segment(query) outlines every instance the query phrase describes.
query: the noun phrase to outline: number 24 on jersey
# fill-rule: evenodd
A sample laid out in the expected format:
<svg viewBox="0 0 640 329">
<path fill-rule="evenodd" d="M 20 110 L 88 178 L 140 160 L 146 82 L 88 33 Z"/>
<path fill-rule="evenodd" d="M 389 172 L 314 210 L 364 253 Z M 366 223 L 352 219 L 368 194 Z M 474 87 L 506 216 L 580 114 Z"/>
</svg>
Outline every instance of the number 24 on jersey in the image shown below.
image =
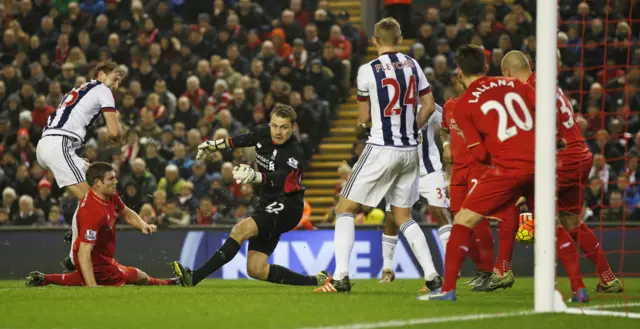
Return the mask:
<svg viewBox="0 0 640 329">
<path fill-rule="evenodd" d="M 410 77 L 404 93 L 404 98 L 400 103 L 399 101 L 402 91 L 400 84 L 396 78 L 386 78 L 382 80 L 382 88 L 387 87 L 392 89 L 393 98 L 391 100 L 384 109 L 384 116 L 387 117 L 398 115 L 402 113 L 404 106 L 413 105 L 415 110 L 417 107 L 417 96 L 416 77 L 412 74 Z"/>
</svg>

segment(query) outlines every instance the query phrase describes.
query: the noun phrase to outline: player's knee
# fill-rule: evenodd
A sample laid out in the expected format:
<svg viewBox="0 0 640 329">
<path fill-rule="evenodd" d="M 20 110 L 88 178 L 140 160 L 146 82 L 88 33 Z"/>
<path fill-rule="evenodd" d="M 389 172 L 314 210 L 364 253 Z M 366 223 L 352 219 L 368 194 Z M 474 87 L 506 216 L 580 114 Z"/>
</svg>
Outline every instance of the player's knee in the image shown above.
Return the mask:
<svg viewBox="0 0 640 329">
<path fill-rule="evenodd" d="M 144 272 L 138 269 L 137 268 L 137 272 L 136 283 L 138 285 L 146 285 L 149 283 L 150 279 L 148 275 Z"/>
<path fill-rule="evenodd" d="M 466 209 L 462 209 L 456 216 L 454 219 L 454 224 L 457 224 L 462 225 L 468 227 L 475 227 L 479 221 L 483 218 L 482 216 L 471 211 Z"/>
<path fill-rule="evenodd" d="M 251 278 L 259 280 L 266 280 L 268 277 L 269 272 L 269 268 L 268 264 L 260 262 L 249 262 L 247 265 L 247 273 Z"/>
<path fill-rule="evenodd" d="M 562 211 L 560 214 L 559 219 L 560 223 L 566 230 L 571 231 L 578 227 L 580 225 L 581 221 L 579 215 L 568 212 Z"/>
<path fill-rule="evenodd" d="M 257 227 L 255 223 L 252 218 L 248 218 L 234 225 L 230 233 L 230 237 L 239 242 L 245 241 L 246 240 L 257 234 Z"/>
<path fill-rule="evenodd" d="M 357 209 L 359 206 L 359 204 L 355 202 L 345 198 L 341 196 L 337 206 L 336 207 L 336 212 L 337 214 L 342 213 L 355 213 Z"/>
<path fill-rule="evenodd" d="M 429 206 L 429 210 L 432 216 L 435 220 L 437 225 L 440 226 L 450 224 L 451 221 L 448 209 L 446 208 L 441 207 Z"/>
</svg>

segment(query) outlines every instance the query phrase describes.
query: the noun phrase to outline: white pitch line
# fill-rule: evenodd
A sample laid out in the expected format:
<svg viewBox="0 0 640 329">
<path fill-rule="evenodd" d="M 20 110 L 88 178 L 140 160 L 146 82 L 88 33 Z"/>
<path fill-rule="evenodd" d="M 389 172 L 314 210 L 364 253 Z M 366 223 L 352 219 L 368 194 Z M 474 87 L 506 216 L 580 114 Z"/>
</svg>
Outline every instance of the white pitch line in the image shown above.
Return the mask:
<svg viewBox="0 0 640 329">
<path fill-rule="evenodd" d="M 303 329 L 371 329 L 380 328 L 403 327 L 415 325 L 426 324 L 450 322 L 471 321 L 476 320 L 502 318 L 535 314 L 534 310 L 525 310 L 527 311 L 500 313 L 474 314 L 461 316 L 452 316 L 429 318 L 421 318 L 405 320 L 393 320 L 381 322 L 363 323 L 358 323 L 342 325 L 313 327 L 300 328 Z M 635 307 L 640 306 L 640 302 L 622 303 L 617 302 L 612 304 L 596 305 L 591 305 L 580 308 L 567 308 L 564 312 L 568 314 L 587 315 L 594 315 L 636 318 L 640 319 L 640 313 L 607 311 L 602 310 L 607 309 L 629 307 Z"/>
<path fill-rule="evenodd" d="M 482 314 L 476 314 L 460 316 L 453 316 L 430 318 L 421 318 L 405 320 L 394 320 L 382 322 L 364 323 L 359 323 L 344 325 L 315 327 L 301 328 L 304 329 L 369 329 L 395 327 L 402 327 L 414 325 L 438 323 L 448 322 L 469 321 L 487 319 L 510 317 L 524 315 L 530 315 L 534 314 L 534 310 L 529 310 L 525 311 L 504 313 Z"/>
</svg>

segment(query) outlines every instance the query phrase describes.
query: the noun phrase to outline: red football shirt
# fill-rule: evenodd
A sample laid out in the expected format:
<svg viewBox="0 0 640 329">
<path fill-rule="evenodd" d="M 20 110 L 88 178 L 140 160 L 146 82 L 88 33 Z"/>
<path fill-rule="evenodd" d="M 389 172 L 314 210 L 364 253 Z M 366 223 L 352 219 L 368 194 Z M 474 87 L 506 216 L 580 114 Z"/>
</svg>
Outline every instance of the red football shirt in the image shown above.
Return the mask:
<svg viewBox="0 0 640 329">
<path fill-rule="evenodd" d="M 451 98 L 443 105 L 443 119 L 441 124 L 443 128 L 448 130 L 450 135 L 450 146 L 454 168 L 461 168 L 466 167 L 477 162 L 475 158 L 471 153 L 467 147 L 461 131 L 456 123 L 454 116 L 454 111 L 458 98 Z"/>
<path fill-rule="evenodd" d="M 535 148 L 535 93 L 534 89 L 516 79 L 503 77 L 481 77 L 469 85 L 466 92 L 459 99 L 453 112 L 455 121 L 463 133 L 467 147 L 483 144 L 491 156 L 493 165 L 503 170 L 506 175 L 534 174 Z"/>
<path fill-rule="evenodd" d="M 74 253 L 76 256 L 81 242 L 94 245 L 91 256 L 93 266 L 106 265 L 113 263 L 116 242 L 115 235 L 115 230 L 116 214 L 125 208 L 125 206 L 118 194 L 106 200 L 99 197 L 91 189 L 82 200 L 76 214 L 76 222 L 78 235 L 73 247 Z"/>
<path fill-rule="evenodd" d="M 585 142 L 585 139 L 579 126 L 576 121 L 575 115 L 570 102 L 563 92 L 558 86 L 556 94 L 557 98 L 557 122 L 558 136 L 566 141 L 566 148 L 558 153 L 558 164 L 565 166 L 579 165 L 583 161 L 590 159 L 591 155 L 589 150 Z M 533 72 L 526 82 L 535 90 L 536 76 Z"/>
</svg>

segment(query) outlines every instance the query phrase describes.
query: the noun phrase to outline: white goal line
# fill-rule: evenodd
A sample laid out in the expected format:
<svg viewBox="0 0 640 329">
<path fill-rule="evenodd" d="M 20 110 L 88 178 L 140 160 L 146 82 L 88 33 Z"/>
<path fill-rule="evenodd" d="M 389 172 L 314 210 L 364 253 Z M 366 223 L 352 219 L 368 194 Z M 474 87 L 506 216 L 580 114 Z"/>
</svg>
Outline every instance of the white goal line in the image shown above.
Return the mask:
<svg viewBox="0 0 640 329">
<path fill-rule="evenodd" d="M 533 310 L 525 310 L 524 311 L 497 313 L 490 313 L 452 316 L 421 318 L 403 320 L 399 319 L 395 320 L 366 323 L 359 323 L 330 326 L 308 327 L 300 329 L 368 329 L 383 328 L 402 327 L 415 325 L 439 323 L 452 322 L 469 321 L 531 315 L 536 314 Z M 580 308 L 568 308 L 560 313 L 587 315 L 622 317 L 626 317 L 640 319 L 640 313 L 609 311 L 604 309 L 611 309 L 629 307 L 636 307 L 640 306 L 640 302 L 622 303 L 617 302 L 609 304 L 591 305 Z"/>
</svg>

